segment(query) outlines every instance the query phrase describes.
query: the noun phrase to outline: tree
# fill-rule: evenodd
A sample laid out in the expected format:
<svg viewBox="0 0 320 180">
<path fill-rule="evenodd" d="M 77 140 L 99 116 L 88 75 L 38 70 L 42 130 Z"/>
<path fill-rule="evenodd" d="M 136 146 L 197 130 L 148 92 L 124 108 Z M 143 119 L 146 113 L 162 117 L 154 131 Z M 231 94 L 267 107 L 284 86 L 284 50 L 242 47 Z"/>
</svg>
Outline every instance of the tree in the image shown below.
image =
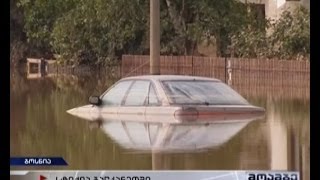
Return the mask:
<svg viewBox="0 0 320 180">
<path fill-rule="evenodd" d="M 239 31 L 233 34 L 232 39 L 232 44 L 235 51 L 235 55 L 239 57 L 256 58 L 261 58 L 259 57 L 267 58 L 290 59 L 308 59 L 310 54 L 310 15 L 309 11 L 301 6 L 292 11 L 284 11 L 281 15 L 279 19 L 274 22 L 268 20 L 265 26 L 254 26 L 257 28 L 252 28 L 252 26 L 245 26 Z M 267 28 L 270 32 L 269 36 L 266 32 Z"/>
<path fill-rule="evenodd" d="M 23 33 L 24 19 L 23 13 L 20 7 L 19 9 L 16 4 L 18 2 L 15 0 L 11 0 L 10 3 L 10 64 L 13 65 L 17 65 L 23 58 L 27 51 L 26 38 L 26 36 L 24 32 Z"/>
<path fill-rule="evenodd" d="M 246 11 L 246 5 L 235 0 L 222 1 L 220 0 L 198 0 L 200 1 L 185 0 L 181 1 L 165 0 L 166 4 L 165 13 L 167 10 L 168 18 L 170 19 L 176 36 L 171 40 L 178 42 L 181 47 L 182 44 L 184 52 L 179 52 L 188 55 L 193 54 L 196 49 L 198 43 L 199 43 L 206 39 L 209 40 L 213 37 L 215 37 L 218 51 L 218 56 L 223 55 L 226 48 L 230 43 L 230 33 L 238 30 L 241 26 L 241 25 L 246 23 L 247 16 Z"/>
<path fill-rule="evenodd" d="M 270 41 L 273 48 L 272 55 L 280 58 L 291 59 L 298 58 L 296 59 L 303 58 L 309 58 L 310 52 L 310 12 L 304 7 L 301 6 L 297 8 L 292 12 L 288 11 L 283 12 L 280 19 L 273 24 L 272 29 L 273 27 L 273 32 L 270 37 Z"/>
<path fill-rule="evenodd" d="M 98 64 L 105 63 L 109 64 L 114 62 L 115 57 L 125 53 L 142 53 L 145 47 L 146 35 L 146 22 L 147 17 L 144 11 L 147 5 L 145 1 L 129 0 L 130 6 L 127 5 L 128 1 L 122 0 L 115 1 L 111 0 L 104 0 L 84 1 L 77 2 L 76 6 L 62 17 L 56 20 L 51 36 L 52 38 L 52 45 L 55 51 L 64 59 L 73 64 L 79 64 L 83 63 L 90 64 Z"/>
<path fill-rule="evenodd" d="M 47 1 L 39 0 L 20 0 L 18 3 L 18 7 L 21 7 L 23 10 L 25 22 L 24 23 L 24 30 L 26 33 L 28 40 L 28 44 L 33 51 L 30 55 L 36 56 L 50 54 L 52 54 L 52 50 L 50 45 L 51 39 L 51 34 L 53 27 L 53 25 L 58 18 L 61 17 L 73 7 L 80 0 L 45 0 Z"/>
<path fill-rule="evenodd" d="M 86 64 L 94 65 L 115 63 L 118 58 L 123 54 L 148 54 L 149 50 L 149 0 L 94 0 L 90 1 L 84 0 L 20 0 L 19 5 L 24 9 L 25 23 L 24 27 L 30 44 L 41 53 L 59 54 L 61 62 L 68 63 L 73 65 Z M 222 1 L 220 0 L 201 0 L 197 1 L 187 0 L 178 1 L 170 0 L 162 0 L 160 4 L 161 12 L 161 54 L 192 55 L 197 54 L 197 45 L 205 40 L 210 40 L 215 37 L 218 50 L 218 56 L 222 56 L 227 46 L 231 44 L 230 38 L 233 33 L 250 23 L 248 19 L 247 5 L 235 0 Z"/>
</svg>

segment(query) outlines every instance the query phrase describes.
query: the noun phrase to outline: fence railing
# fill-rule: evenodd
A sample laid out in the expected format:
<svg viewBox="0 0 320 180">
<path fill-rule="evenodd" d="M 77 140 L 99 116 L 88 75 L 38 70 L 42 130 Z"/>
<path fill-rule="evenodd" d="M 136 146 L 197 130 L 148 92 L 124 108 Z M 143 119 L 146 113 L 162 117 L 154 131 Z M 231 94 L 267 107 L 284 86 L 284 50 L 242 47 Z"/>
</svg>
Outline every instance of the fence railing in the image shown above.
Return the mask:
<svg viewBox="0 0 320 180">
<path fill-rule="evenodd" d="M 160 73 L 164 75 L 166 74 L 187 75 L 202 76 L 216 78 L 221 80 L 231 85 L 236 90 L 245 96 L 267 96 L 272 94 L 272 97 L 306 98 L 309 99 L 310 89 L 310 62 L 306 61 L 267 59 L 254 59 L 232 58 L 206 57 L 186 56 L 160 56 Z M 149 74 L 150 69 L 149 56 L 141 55 L 122 55 L 121 76 L 123 77 L 137 75 L 144 75 Z"/>
</svg>

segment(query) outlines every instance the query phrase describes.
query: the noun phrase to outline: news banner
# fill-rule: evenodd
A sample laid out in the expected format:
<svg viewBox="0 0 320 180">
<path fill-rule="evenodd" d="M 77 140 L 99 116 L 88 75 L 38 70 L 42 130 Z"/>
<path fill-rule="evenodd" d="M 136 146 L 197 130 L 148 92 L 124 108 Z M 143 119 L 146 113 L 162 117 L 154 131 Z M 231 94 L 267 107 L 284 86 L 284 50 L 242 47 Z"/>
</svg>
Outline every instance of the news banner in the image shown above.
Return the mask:
<svg viewBox="0 0 320 180">
<path fill-rule="evenodd" d="M 24 170 L 10 170 L 10 179 L 15 180 L 177 180 L 181 179 L 186 180 L 300 180 L 299 172 L 293 171 L 257 171 L 253 170 L 248 171 L 238 170 L 225 170 L 219 171 L 215 170 L 211 171 L 207 170 L 203 171 L 193 171 L 181 170 L 177 171 L 165 170 L 152 170 L 143 171 L 139 170 L 121 171 L 113 171 L 95 170 L 93 171 L 85 170 Z M 43 166 L 47 167 L 52 166 L 67 166 L 66 162 L 63 158 L 55 157 L 21 157 L 17 158 L 11 158 L 10 161 L 11 166 L 22 166 L 26 167 L 30 166 L 34 167 L 39 166 Z"/>
</svg>

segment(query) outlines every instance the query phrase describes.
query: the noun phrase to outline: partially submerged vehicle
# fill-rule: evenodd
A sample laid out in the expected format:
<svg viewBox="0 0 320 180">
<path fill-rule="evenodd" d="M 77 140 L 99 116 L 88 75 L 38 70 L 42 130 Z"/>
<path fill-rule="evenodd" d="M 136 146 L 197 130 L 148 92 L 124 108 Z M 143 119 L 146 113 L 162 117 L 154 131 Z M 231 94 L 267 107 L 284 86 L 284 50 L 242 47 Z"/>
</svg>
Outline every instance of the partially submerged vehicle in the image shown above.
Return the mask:
<svg viewBox="0 0 320 180">
<path fill-rule="evenodd" d="M 264 115 L 265 109 L 252 105 L 240 95 L 230 87 L 217 79 L 201 77 L 176 75 L 147 75 L 145 76 L 137 76 L 124 78 L 118 81 L 100 96 L 91 96 L 89 99 L 90 104 L 68 110 L 67 112 L 75 116 L 89 120 L 106 119 L 130 120 L 135 119 L 139 121 L 160 122 L 160 123 L 203 122 L 222 121 L 226 120 L 231 121 L 237 121 L 259 115 Z"/>
</svg>

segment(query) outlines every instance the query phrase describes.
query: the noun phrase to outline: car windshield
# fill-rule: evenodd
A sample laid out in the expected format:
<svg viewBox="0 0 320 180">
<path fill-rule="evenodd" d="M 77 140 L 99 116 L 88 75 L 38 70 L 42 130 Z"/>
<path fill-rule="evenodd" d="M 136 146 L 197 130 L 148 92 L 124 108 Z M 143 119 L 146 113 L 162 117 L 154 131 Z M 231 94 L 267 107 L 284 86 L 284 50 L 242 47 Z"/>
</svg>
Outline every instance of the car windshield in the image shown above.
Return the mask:
<svg viewBox="0 0 320 180">
<path fill-rule="evenodd" d="M 232 88 L 221 82 L 205 80 L 206 81 L 200 80 L 167 80 L 162 82 L 166 94 L 173 104 L 193 104 L 216 105 L 248 105 L 249 103 L 240 95 L 232 89 Z"/>
</svg>

